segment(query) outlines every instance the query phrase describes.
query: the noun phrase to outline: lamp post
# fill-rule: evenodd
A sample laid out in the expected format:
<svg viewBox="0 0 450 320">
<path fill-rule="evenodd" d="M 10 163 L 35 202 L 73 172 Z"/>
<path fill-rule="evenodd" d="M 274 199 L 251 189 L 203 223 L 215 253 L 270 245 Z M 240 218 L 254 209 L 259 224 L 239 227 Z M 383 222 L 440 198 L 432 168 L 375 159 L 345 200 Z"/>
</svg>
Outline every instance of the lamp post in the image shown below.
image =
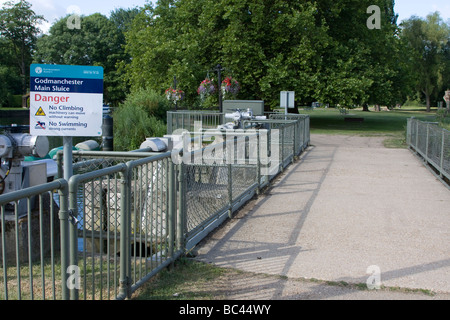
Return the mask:
<svg viewBox="0 0 450 320">
<path fill-rule="evenodd" d="M 177 88 L 177 80 L 175 75 L 174 78 L 174 82 L 173 86 L 174 88 L 172 89 L 176 90 Z M 175 112 L 177 112 L 177 99 L 175 102 Z"/>
<path fill-rule="evenodd" d="M 225 70 L 219 63 L 213 71 L 216 71 L 218 74 L 218 82 L 219 100 L 219 112 L 222 112 L 223 110 L 222 94 L 221 85 L 222 80 L 221 79 L 221 72 Z"/>
</svg>

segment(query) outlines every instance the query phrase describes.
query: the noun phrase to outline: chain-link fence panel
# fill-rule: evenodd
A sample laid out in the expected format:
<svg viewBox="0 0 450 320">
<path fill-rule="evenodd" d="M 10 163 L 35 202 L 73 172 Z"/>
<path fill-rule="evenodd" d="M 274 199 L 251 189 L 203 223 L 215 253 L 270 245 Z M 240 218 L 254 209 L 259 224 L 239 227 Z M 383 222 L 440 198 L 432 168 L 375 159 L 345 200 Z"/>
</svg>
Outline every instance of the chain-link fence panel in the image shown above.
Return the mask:
<svg viewBox="0 0 450 320">
<path fill-rule="evenodd" d="M 417 151 L 425 155 L 426 154 L 427 140 L 427 124 L 422 122 L 417 122 L 417 134 L 416 132 L 417 140 Z"/>
<path fill-rule="evenodd" d="M 186 208 L 187 230 L 189 234 L 193 233 L 207 221 L 220 212 L 226 209 L 229 203 L 229 171 L 227 165 L 199 165 L 189 164 L 185 166 L 186 188 Z"/>
<path fill-rule="evenodd" d="M 412 118 L 408 120 L 407 133 L 407 141 L 411 149 L 422 156 L 424 158 L 425 162 L 432 166 L 437 173 L 449 181 L 450 179 L 450 133 L 447 129 L 441 128 L 436 122 L 425 122 Z"/>
<path fill-rule="evenodd" d="M 178 129 L 183 129 L 192 132 L 197 131 L 196 125 L 201 123 L 202 129 L 216 129 L 220 125 L 224 123 L 224 113 L 217 112 L 213 112 L 191 111 L 187 111 L 167 112 L 167 130 L 168 134 L 172 134 L 174 132 Z"/>
<path fill-rule="evenodd" d="M 450 131 L 446 130 L 444 130 L 443 135 L 443 149 L 442 154 L 443 152 L 442 161 L 442 169 L 445 173 L 448 179 L 450 180 Z"/>
<path fill-rule="evenodd" d="M 432 162 L 434 166 L 440 166 L 441 162 L 442 152 L 442 134 L 443 130 L 436 125 L 427 125 L 428 134 L 427 155 L 428 161 Z"/>
</svg>

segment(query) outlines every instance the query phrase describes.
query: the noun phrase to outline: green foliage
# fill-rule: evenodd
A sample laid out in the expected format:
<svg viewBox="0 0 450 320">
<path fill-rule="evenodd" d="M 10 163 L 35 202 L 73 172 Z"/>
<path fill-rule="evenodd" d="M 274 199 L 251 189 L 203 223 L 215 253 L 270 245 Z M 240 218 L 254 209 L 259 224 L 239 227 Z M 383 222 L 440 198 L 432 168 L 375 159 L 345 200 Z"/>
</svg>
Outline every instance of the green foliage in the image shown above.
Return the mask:
<svg viewBox="0 0 450 320">
<path fill-rule="evenodd" d="M 393 1 L 379 0 L 323 0 L 319 1 L 249 0 L 236 1 L 228 0 L 180 0 L 176 1 L 158 1 L 156 7 L 148 6 L 141 12 L 127 35 L 127 52 L 134 58 L 127 70 L 127 79 L 132 86 L 152 88 L 162 93 L 169 85 L 176 74 L 189 106 L 200 105 L 195 90 L 208 72 L 213 73 L 213 67 L 219 63 L 226 68 L 225 73 L 240 81 L 241 88 L 238 99 L 263 99 L 266 105 L 277 107 L 279 100 L 279 91 L 294 90 L 299 103 L 307 104 L 316 101 L 349 107 L 355 104 L 372 103 L 391 105 L 405 100 L 405 93 L 408 89 L 407 77 L 403 74 L 407 66 L 402 62 L 402 43 L 399 38 Z M 375 4 L 381 8 L 381 30 L 368 30 L 366 22 L 369 17 L 366 11 L 369 6 Z"/>
<path fill-rule="evenodd" d="M 10 107 L 15 108 L 20 108 L 22 105 L 22 95 L 13 95 L 10 101 Z"/>
<path fill-rule="evenodd" d="M 114 140 L 115 150 L 126 151 L 137 150 L 147 137 L 160 137 L 166 134 L 166 126 L 161 116 L 166 114 L 168 107 L 168 102 L 154 91 L 141 89 L 129 95 L 125 101 L 115 110 L 113 115 L 114 121 Z"/>
<path fill-rule="evenodd" d="M 22 93 L 22 80 L 19 69 L 16 66 L 14 50 L 11 42 L 3 38 L 0 38 L 0 52 L 2 53 L 0 56 L 0 107 L 11 107 L 11 104 L 13 95 Z"/>
<path fill-rule="evenodd" d="M 425 98 L 428 106 L 440 98 L 450 78 L 450 55 L 449 26 L 435 12 L 425 20 L 413 17 L 398 28 L 393 0 L 270 0 L 158 0 L 155 6 L 150 3 L 143 8 L 121 9 L 112 12 L 110 18 L 97 14 L 81 17 L 81 29 L 68 29 L 67 24 L 68 16 L 53 23 L 49 34 L 39 38 L 33 62 L 65 64 L 99 65 L 105 68 L 105 102 L 115 107 L 125 100 L 127 93 L 131 90 L 136 93 L 133 97 L 137 99 L 140 88 L 149 88 L 162 97 L 166 89 L 173 85 L 174 75 L 177 79 L 177 89 L 184 90 L 185 98 L 177 108 L 214 109 L 217 105 L 217 96 L 201 101 L 196 89 L 207 75 L 218 81 L 214 67 L 219 63 L 225 68 L 222 77 L 231 76 L 239 82 L 241 87 L 237 99 L 261 99 L 271 108 L 278 107 L 280 90 L 295 90 L 297 105 L 309 105 L 315 101 L 348 108 L 358 105 L 377 104 L 391 107 L 403 102 L 418 89 Z M 2 103 L 12 94 L 23 93 L 28 71 L 24 71 L 31 61 L 31 53 L 36 47 L 37 23 L 43 18 L 34 14 L 29 3 L 22 0 L 16 4 L 8 1 L 0 11 L 0 46 L 3 54 L 0 58 L 0 80 L 6 80 L 0 87 Z M 371 14 L 366 9 L 374 4 L 381 9 L 381 29 L 369 29 L 366 23 Z M 147 106 L 147 112 L 161 119 L 166 109 Z M 6 74 L 18 74 L 22 85 L 21 92 L 17 92 L 17 77 L 4 78 Z M 25 38 L 19 37 L 21 30 L 27 34 Z M 26 48 L 24 56 L 18 48 Z M 22 57 L 19 65 L 15 60 Z"/>
<path fill-rule="evenodd" d="M 407 44 L 407 49 L 411 54 L 410 58 L 412 67 L 411 72 L 416 90 L 425 96 L 428 111 L 430 111 L 432 101 L 442 101 L 440 95 L 445 90 L 446 80 L 447 82 L 450 78 L 445 72 L 450 70 L 449 54 L 450 48 L 450 25 L 444 22 L 438 12 L 428 15 L 425 20 L 414 16 L 402 23 L 402 36 L 405 40 Z"/>
<path fill-rule="evenodd" d="M 15 69 L 9 66 L 0 64 L 0 107 L 13 107 L 12 102 L 14 96 L 13 93 L 21 92 L 21 79 L 18 73 Z M 21 101 L 18 106 L 21 107 Z"/>
<path fill-rule="evenodd" d="M 143 89 L 141 88 L 131 93 L 127 98 L 123 105 L 129 105 L 141 107 L 148 115 L 153 116 L 161 120 L 166 120 L 166 112 L 170 110 L 171 104 L 165 97 L 159 94 L 155 91 L 151 89 Z"/>
<path fill-rule="evenodd" d="M 231 76 L 240 82 L 241 88 L 238 98 L 266 100 L 268 104 L 277 102 L 281 86 L 294 88 L 300 97 L 309 95 L 318 80 L 315 76 L 315 70 L 320 59 L 318 49 L 323 47 L 325 32 L 325 28 L 320 24 L 316 26 L 314 19 L 315 6 L 309 2 L 304 3 L 287 1 L 243 1 L 182 0 L 178 1 L 159 1 L 155 8 L 149 7 L 139 15 L 127 36 L 127 52 L 134 58 L 127 71 L 127 76 L 131 84 L 138 87 L 146 86 L 161 92 L 170 85 L 175 74 L 190 106 L 196 102 L 197 96 L 196 89 L 208 73 L 214 73 L 213 68 L 220 62 L 226 69 L 223 76 Z"/>
<path fill-rule="evenodd" d="M 129 89 L 126 85 L 122 72 L 123 68 L 119 68 L 120 63 L 125 64 L 131 59 L 125 54 L 123 46 L 125 42 L 124 34 L 130 25 L 133 18 L 137 13 L 136 10 L 125 10 L 121 9 L 113 12 L 110 19 L 98 13 L 87 16 L 81 16 L 80 29 L 68 29 L 67 22 L 70 16 L 62 18 L 53 24 L 49 31 L 49 35 L 45 35 L 40 38 L 38 42 L 37 49 L 34 59 L 36 63 L 47 63 L 77 65 L 95 65 L 104 67 L 104 95 L 105 103 L 115 106 L 125 99 L 126 94 Z"/>
<path fill-rule="evenodd" d="M 10 90 L 16 87 L 17 77 L 20 77 L 21 85 L 21 94 L 25 94 L 27 88 L 29 76 L 29 69 L 32 59 L 32 54 L 35 48 L 37 37 L 40 31 L 38 27 L 39 23 L 46 20 L 41 16 L 37 15 L 31 8 L 31 4 L 23 0 L 17 2 L 11 1 L 5 2 L 0 12 L 0 36 L 2 57 L 5 53 L 9 60 L 8 62 L 2 61 L 1 65 L 5 66 L 12 75 L 12 80 L 6 79 L 6 83 L 0 87 L 0 93 L 6 91 L 11 94 Z M 7 46 L 7 50 L 2 50 Z"/>
</svg>

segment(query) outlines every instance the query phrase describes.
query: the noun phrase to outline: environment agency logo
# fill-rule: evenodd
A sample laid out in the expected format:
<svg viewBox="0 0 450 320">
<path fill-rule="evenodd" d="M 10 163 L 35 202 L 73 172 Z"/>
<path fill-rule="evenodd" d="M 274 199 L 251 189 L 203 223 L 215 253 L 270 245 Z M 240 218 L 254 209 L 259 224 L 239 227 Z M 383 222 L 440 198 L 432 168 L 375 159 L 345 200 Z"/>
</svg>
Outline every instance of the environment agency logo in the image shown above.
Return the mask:
<svg viewBox="0 0 450 320">
<path fill-rule="evenodd" d="M 43 70 L 41 67 L 36 67 L 35 70 L 36 74 L 42 74 Z"/>
</svg>

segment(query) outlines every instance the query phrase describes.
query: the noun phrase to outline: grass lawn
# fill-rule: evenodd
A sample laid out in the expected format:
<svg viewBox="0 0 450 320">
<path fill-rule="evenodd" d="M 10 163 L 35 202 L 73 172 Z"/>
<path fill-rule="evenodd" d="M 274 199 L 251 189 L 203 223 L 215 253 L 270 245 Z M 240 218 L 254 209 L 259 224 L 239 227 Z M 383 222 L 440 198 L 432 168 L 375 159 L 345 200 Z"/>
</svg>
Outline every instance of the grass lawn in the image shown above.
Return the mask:
<svg viewBox="0 0 450 320">
<path fill-rule="evenodd" d="M 413 117 L 427 121 L 435 121 L 435 110 L 429 113 L 426 112 L 424 108 L 410 107 L 404 107 L 401 109 L 396 109 L 392 111 L 369 112 L 365 112 L 360 109 L 350 110 L 347 115 L 341 115 L 337 109 L 325 109 L 321 108 L 312 110 L 299 110 L 303 114 L 309 114 L 311 118 L 311 134 L 317 134 L 349 135 L 370 136 L 382 136 L 386 137 L 385 146 L 393 148 L 406 148 L 406 133 L 407 119 Z M 343 119 L 347 117 L 350 118 L 364 118 L 364 122 L 347 122 Z"/>
<path fill-rule="evenodd" d="M 131 299 L 136 300 L 212 300 L 223 299 L 226 297 L 216 294 L 215 289 L 210 287 L 210 282 L 227 275 L 228 271 L 224 269 L 185 258 L 182 258 L 175 263 L 175 268 L 168 270 L 167 268 L 154 277 L 136 292 Z"/>
</svg>

